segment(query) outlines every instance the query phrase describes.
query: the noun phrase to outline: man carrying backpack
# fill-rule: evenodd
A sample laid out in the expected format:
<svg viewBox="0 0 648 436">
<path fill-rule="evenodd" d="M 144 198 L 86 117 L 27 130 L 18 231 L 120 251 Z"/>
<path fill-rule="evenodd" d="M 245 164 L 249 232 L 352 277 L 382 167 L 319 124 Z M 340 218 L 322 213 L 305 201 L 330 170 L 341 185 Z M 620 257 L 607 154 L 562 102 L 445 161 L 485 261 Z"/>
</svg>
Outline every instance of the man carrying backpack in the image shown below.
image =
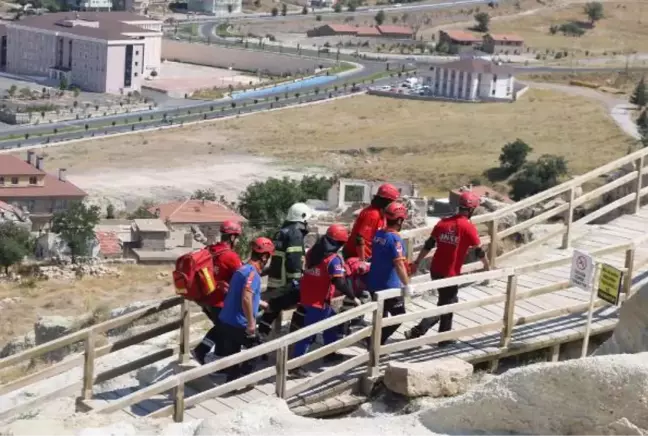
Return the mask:
<svg viewBox="0 0 648 436">
<path fill-rule="evenodd" d="M 264 312 L 259 323 L 259 332 L 263 335 L 269 335 L 272 330 L 273 323 L 280 316 L 282 311 L 295 307 L 299 301 L 299 281 L 302 275 L 304 263 L 304 239 L 308 232 L 308 220 L 312 214 L 311 208 L 303 203 L 295 203 L 289 209 L 284 223 L 273 239 L 276 250 L 272 257 L 268 271 L 268 277 L 267 292 L 274 296 L 269 300 L 269 310 Z"/>
<path fill-rule="evenodd" d="M 250 260 L 235 272 L 231 279 L 229 289 L 225 297 L 225 304 L 218 317 L 221 322 L 222 342 L 223 347 L 222 356 L 230 356 L 239 352 L 244 348 L 250 348 L 260 343 L 256 326 L 256 318 L 259 308 L 264 308 L 268 305 L 261 300 L 261 272 L 274 252 L 274 244 L 268 238 L 260 237 L 251 242 L 251 255 Z M 228 382 L 249 374 L 254 368 L 255 363 L 253 359 L 230 367 L 226 369 Z"/>
<path fill-rule="evenodd" d="M 213 347 L 216 355 L 220 355 L 222 348 L 222 335 L 220 331 L 220 324 L 219 315 L 224 305 L 225 297 L 229 287 L 229 283 L 233 275 L 242 265 L 240 257 L 234 250 L 235 243 L 242 232 L 240 224 L 234 221 L 227 220 L 221 224 L 220 229 L 221 241 L 216 244 L 207 247 L 213 257 L 214 275 L 216 283 L 215 291 L 206 296 L 205 300 L 199 303 L 203 311 L 213 323 L 212 327 L 192 352 L 193 357 L 201 364 L 205 364 L 205 357 Z"/>
</svg>

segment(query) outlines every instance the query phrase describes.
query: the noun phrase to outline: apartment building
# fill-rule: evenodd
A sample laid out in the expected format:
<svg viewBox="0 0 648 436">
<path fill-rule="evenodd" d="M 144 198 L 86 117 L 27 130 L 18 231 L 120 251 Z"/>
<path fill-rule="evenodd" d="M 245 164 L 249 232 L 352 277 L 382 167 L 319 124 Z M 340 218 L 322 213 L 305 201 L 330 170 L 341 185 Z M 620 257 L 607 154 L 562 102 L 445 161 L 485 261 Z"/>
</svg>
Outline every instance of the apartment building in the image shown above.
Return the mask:
<svg viewBox="0 0 648 436">
<path fill-rule="evenodd" d="M 83 11 L 108 11 L 112 10 L 113 4 L 112 0 L 67 0 L 67 4 L 70 9 L 79 9 Z"/>
<path fill-rule="evenodd" d="M 159 72 L 161 60 L 162 22 L 127 12 L 117 11 L 113 12 L 64 12 L 26 17 L 19 21 L 6 23 L 6 71 L 10 73 L 43 76 L 58 80 L 64 80 L 70 85 L 75 85 L 86 91 L 117 94 L 140 90 L 142 81 L 155 71 Z"/>
<path fill-rule="evenodd" d="M 242 0 L 187 0 L 187 7 L 188 11 L 208 14 L 218 16 L 226 16 L 233 13 L 241 13 L 242 9 Z"/>
<path fill-rule="evenodd" d="M 22 160 L 18 157 L 6 154 L 0 155 L 0 201 L 13 205 L 17 205 L 29 211 L 32 224 L 32 230 L 39 230 L 48 226 L 54 212 L 65 210 L 73 201 L 81 201 L 88 195 L 75 185 L 66 180 L 66 169 L 59 169 L 57 174 L 47 173 L 44 168 L 45 162 L 43 157 L 35 155 L 34 151 L 28 151 L 26 160 Z"/>
</svg>

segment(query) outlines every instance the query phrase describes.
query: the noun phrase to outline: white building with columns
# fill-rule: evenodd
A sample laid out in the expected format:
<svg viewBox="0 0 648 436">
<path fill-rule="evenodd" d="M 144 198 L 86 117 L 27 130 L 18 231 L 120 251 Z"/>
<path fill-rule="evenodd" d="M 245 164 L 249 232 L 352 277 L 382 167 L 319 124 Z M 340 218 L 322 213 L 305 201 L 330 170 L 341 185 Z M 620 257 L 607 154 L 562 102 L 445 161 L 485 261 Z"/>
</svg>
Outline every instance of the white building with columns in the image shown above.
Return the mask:
<svg viewBox="0 0 648 436">
<path fill-rule="evenodd" d="M 423 84 L 429 87 L 429 95 L 451 99 L 474 101 L 511 101 L 515 99 L 515 89 L 514 69 L 510 67 L 496 64 L 491 61 L 477 58 L 463 58 L 453 62 L 432 66 L 423 80 Z"/>
</svg>

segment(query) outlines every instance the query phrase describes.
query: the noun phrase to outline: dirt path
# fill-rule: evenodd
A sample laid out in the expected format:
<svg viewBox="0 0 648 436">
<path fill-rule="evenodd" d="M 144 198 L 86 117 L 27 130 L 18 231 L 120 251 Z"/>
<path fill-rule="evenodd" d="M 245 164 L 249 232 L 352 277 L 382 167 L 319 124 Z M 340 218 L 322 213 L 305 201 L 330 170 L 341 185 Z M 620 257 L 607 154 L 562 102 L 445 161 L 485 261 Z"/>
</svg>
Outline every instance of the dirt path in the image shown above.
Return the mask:
<svg viewBox="0 0 648 436">
<path fill-rule="evenodd" d="M 631 116 L 636 107 L 628 102 L 624 99 L 597 91 L 589 88 L 574 86 L 549 83 L 531 82 L 524 82 L 531 87 L 541 89 L 552 90 L 572 95 L 585 97 L 596 100 L 604 104 L 612 118 L 621 129 L 629 136 L 636 139 L 640 139 L 637 127 Z"/>
</svg>

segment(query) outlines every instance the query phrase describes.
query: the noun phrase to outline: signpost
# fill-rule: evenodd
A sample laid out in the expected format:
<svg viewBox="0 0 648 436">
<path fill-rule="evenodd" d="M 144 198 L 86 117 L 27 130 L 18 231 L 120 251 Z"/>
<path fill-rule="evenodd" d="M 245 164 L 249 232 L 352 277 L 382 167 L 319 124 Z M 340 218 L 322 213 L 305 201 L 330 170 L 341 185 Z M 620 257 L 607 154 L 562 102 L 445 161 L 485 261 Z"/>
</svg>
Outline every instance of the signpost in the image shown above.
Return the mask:
<svg viewBox="0 0 648 436">
<path fill-rule="evenodd" d="M 595 267 L 593 258 L 589 254 L 575 249 L 573 253 L 571 270 L 570 275 L 570 284 L 590 292 L 590 301 L 587 321 L 581 357 L 585 357 L 587 352 L 591 327 L 592 315 L 596 292 L 592 284 Z"/>
<path fill-rule="evenodd" d="M 616 305 L 618 304 L 623 278 L 623 272 L 616 268 L 606 264 L 602 264 L 601 267 L 599 276 L 597 297 L 611 304 Z"/>
</svg>

